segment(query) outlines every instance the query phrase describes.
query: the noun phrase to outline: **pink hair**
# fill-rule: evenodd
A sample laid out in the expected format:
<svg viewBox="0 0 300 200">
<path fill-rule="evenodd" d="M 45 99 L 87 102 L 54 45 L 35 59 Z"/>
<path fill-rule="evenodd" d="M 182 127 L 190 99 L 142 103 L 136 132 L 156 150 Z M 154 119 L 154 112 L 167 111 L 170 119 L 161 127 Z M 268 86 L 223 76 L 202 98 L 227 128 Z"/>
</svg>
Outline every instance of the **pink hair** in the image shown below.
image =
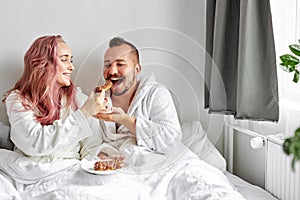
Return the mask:
<svg viewBox="0 0 300 200">
<path fill-rule="evenodd" d="M 24 72 L 13 88 L 6 93 L 2 101 L 5 102 L 7 96 L 13 91 L 17 90 L 23 97 L 23 101 L 22 103 L 26 110 L 39 110 L 35 114 L 36 120 L 40 122 L 43 125 L 49 125 L 59 118 L 60 114 L 60 110 L 62 107 L 61 102 L 62 98 L 66 99 L 65 106 L 70 106 L 75 110 L 79 109 L 75 100 L 75 87 L 72 80 L 70 86 L 64 87 L 59 86 L 54 78 L 57 72 L 57 68 L 56 64 L 58 58 L 56 54 L 57 46 L 59 42 L 64 42 L 61 36 L 57 35 L 58 36 L 43 36 L 36 39 L 27 51 L 24 57 Z M 26 100 L 30 102 L 30 104 L 26 103 Z"/>
</svg>

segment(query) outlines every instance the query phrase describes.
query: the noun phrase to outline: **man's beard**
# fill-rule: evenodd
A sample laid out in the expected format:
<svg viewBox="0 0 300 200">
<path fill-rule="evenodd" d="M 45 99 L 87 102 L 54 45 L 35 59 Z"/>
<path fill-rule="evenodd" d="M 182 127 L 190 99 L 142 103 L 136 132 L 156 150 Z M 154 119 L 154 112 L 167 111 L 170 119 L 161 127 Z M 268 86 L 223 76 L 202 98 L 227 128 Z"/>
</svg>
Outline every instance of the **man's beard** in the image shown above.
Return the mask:
<svg viewBox="0 0 300 200">
<path fill-rule="evenodd" d="M 133 73 L 133 76 L 131 80 L 125 87 L 121 92 L 117 93 L 118 92 L 113 92 L 113 95 L 118 96 L 120 96 L 126 93 L 132 86 L 134 82 L 136 74 L 135 76 L 135 73 Z M 124 79 L 123 82 L 127 80 L 125 79 Z"/>
</svg>

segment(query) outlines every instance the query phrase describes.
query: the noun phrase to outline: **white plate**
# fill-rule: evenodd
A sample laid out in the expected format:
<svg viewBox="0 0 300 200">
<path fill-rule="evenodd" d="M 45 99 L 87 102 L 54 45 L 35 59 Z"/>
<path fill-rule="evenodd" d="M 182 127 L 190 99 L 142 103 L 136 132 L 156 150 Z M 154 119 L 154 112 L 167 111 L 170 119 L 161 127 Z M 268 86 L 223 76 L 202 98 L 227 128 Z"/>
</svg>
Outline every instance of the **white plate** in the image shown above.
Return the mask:
<svg viewBox="0 0 300 200">
<path fill-rule="evenodd" d="M 94 165 L 96 161 L 97 163 L 97 160 L 88 161 L 86 160 L 82 160 L 81 163 L 81 168 L 87 172 L 92 174 L 103 175 L 113 174 L 117 172 L 119 172 L 128 167 L 128 163 L 123 163 L 122 168 L 114 170 L 105 170 L 107 171 L 94 170 Z"/>
</svg>

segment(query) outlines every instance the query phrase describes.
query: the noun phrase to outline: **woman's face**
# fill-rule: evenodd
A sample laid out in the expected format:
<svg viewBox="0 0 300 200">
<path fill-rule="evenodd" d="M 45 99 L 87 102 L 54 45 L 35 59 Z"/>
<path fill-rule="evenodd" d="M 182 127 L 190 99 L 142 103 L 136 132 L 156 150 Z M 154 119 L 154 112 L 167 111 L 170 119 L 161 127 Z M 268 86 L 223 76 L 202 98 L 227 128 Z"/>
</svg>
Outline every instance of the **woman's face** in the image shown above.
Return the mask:
<svg viewBox="0 0 300 200">
<path fill-rule="evenodd" d="M 71 73 L 73 72 L 74 68 L 73 63 L 72 65 L 73 59 L 72 61 L 73 57 L 71 51 L 67 44 L 66 44 L 63 42 L 58 42 L 57 51 L 57 74 L 56 78 L 57 84 L 58 84 L 62 87 L 65 86 L 69 86 L 71 83 Z"/>
</svg>

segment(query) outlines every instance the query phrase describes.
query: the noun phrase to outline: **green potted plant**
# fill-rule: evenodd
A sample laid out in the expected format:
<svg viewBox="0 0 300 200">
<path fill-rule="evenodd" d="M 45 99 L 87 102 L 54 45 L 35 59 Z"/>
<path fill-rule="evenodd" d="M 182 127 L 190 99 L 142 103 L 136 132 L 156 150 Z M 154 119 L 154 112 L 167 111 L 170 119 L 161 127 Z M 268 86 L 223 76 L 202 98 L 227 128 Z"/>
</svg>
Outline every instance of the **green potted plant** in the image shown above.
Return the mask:
<svg viewBox="0 0 300 200">
<path fill-rule="evenodd" d="M 289 49 L 294 54 L 285 54 L 281 56 L 280 57 L 280 58 L 282 62 L 280 65 L 285 71 L 290 73 L 294 72 L 293 80 L 296 84 L 299 80 L 300 75 L 299 72 L 299 65 L 300 61 L 298 57 L 300 57 L 300 45 L 298 44 L 291 44 L 293 45 L 289 45 Z M 296 161 L 300 160 L 300 127 L 298 128 L 297 128 L 294 134 L 294 136 L 286 138 L 283 144 L 283 150 L 287 155 L 291 155 L 293 156 L 292 163 L 292 169 L 294 170 L 295 165 Z M 300 39 L 298 42 L 300 43 Z"/>
</svg>

